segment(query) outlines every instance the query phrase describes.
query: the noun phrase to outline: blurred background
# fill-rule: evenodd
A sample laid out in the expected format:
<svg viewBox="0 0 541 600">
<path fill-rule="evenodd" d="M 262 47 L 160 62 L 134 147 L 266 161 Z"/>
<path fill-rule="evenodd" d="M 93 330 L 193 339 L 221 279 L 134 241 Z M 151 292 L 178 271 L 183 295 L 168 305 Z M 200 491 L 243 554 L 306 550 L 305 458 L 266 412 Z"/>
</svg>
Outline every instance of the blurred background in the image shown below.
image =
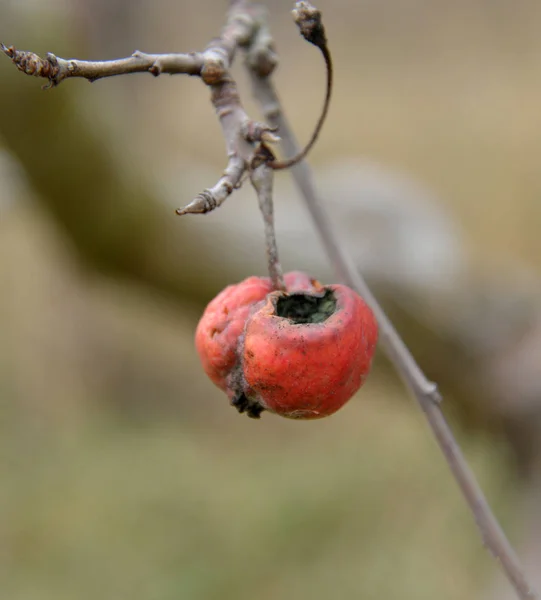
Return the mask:
<svg viewBox="0 0 541 600">
<path fill-rule="evenodd" d="M 266 271 L 262 225 L 251 189 L 247 185 L 210 216 L 175 218 L 173 211 L 218 180 L 226 161 L 220 129 L 205 88 L 197 78 L 141 75 L 97 81 L 72 80 L 44 93 L 40 81 L 20 74 L 2 55 L 0 68 L 0 587 L 8 600 L 157 600 L 379 598 L 513 598 L 485 549 L 423 418 L 381 354 L 365 387 L 341 412 L 323 422 L 290 422 L 265 414 L 259 423 L 238 415 L 202 373 L 193 344 L 195 325 L 206 303 L 226 284 Z M 337 70 L 334 103 L 321 139 L 310 158 L 322 196 L 346 244 L 429 376 L 441 383 L 446 412 L 475 471 L 531 574 L 541 578 L 541 283 L 541 41 L 538 30 L 541 5 L 533 0 L 320 1 Z M 49 0 L 0 0 L 0 41 L 23 49 L 91 60 L 127 56 L 136 49 L 157 52 L 200 50 L 219 32 L 228 6 L 226 0 Z M 302 42 L 290 17 L 291 1 L 266 2 L 281 62 L 274 79 L 299 140 L 306 140 L 320 112 L 325 74 L 318 52 Z M 323 281 L 333 282 L 332 271 L 288 173 L 276 176 L 276 215 L 284 268 L 306 269 Z M 234 68 L 249 114 L 258 117 L 240 55 Z"/>
</svg>

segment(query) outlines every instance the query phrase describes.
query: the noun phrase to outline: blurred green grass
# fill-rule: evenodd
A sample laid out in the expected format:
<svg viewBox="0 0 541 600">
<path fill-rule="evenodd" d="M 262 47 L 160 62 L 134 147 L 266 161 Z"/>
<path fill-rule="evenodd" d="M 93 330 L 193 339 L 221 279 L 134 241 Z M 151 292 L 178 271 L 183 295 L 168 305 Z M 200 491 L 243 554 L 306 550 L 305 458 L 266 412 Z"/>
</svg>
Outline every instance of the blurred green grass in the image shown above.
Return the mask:
<svg viewBox="0 0 541 600">
<path fill-rule="evenodd" d="M 11 600 L 133 599 L 314 598 L 473 598 L 482 586 L 491 564 L 453 482 L 419 415 L 408 404 L 397 402 L 385 387 L 374 385 L 336 417 L 314 424 L 284 421 L 266 414 L 260 423 L 234 416 L 220 428 L 215 421 L 231 409 L 217 403 L 214 418 L 155 419 L 145 424 L 130 423 L 105 409 L 95 412 L 78 427 L 63 429 L 16 430 L 4 423 L 0 440 L 2 596 Z M 511 499 L 512 482 L 501 476 L 505 456 L 485 440 L 466 440 L 466 449 L 490 496 L 498 498 L 498 508 Z"/>
</svg>

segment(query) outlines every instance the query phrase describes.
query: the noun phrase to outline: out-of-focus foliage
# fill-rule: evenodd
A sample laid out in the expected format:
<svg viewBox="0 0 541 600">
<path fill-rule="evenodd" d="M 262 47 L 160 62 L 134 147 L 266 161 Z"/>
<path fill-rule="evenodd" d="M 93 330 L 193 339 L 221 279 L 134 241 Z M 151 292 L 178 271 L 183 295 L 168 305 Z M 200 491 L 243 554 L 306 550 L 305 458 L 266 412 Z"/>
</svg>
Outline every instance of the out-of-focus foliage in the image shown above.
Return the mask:
<svg viewBox="0 0 541 600">
<path fill-rule="evenodd" d="M 374 385 L 363 403 L 360 398 L 339 417 L 311 428 L 266 418 L 255 432 L 253 423 L 231 419 L 219 409 L 221 419 L 187 418 L 175 423 L 155 422 L 135 427 L 104 412 L 85 426 L 55 432 L 2 431 L 0 507 L 3 515 L 3 591 L 9 598 L 30 600 L 115 599 L 120 597 L 169 599 L 328 598 L 334 596 L 372 598 L 404 596 L 418 599 L 472 597 L 481 589 L 490 558 L 484 553 L 463 504 L 421 422 L 384 387 Z M 497 454 L 481 441 L 466 445 L 490 495 L 508 500 Z"/>
</svg>

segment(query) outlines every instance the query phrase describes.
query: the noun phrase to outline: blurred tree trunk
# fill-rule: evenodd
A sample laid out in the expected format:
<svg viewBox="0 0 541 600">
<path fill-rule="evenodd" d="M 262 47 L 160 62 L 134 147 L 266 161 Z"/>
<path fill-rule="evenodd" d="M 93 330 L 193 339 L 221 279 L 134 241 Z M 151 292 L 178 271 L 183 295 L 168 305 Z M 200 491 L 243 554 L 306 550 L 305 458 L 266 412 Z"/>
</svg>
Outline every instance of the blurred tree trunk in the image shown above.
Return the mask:
<svg viewBox="0 0 541 600">
<path fill-rule="evenodd" d="M 212 270 L 211 261 L 206 257 L 205 244 L 190 227 L 189 221 L 177 218 L 153 193 L 143 165 L 125 166 L 115 153 L 115 143 L 100 121 L 99 115 L 89 119 L 81 103 L 81 88 L 90 84 L 82 81 L 71 82 L 56 89 L 43 92 L 38 81 L 20 74 L 7 59 L 0 62 L 0 77 L 3 89 L 0 95 L 0 135 L 9 151 L 19 160 L 38 199 L 46 208 L 79 255 L 87 264 L 103 272 L 137 279 L 173 296 L 206 297 L 228 280 L 227 275 Z M 179 205 L 184 200 L 179 190 Z"/>
</svg>

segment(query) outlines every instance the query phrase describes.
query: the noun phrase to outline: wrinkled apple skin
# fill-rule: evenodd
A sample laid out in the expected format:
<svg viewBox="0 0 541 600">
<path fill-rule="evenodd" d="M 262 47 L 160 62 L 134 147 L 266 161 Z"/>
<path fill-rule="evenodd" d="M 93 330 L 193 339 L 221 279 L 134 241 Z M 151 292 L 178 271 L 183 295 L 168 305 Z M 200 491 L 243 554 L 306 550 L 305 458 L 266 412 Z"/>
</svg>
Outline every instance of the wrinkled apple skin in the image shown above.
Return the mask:
<svg viewBox="0 0 541 600">
<path fill-rule="evenodd" d="M 195 339 L 196 347 L 205 371 L 212 381 L 227 394 L 239 411 L 257 417 L 263 409 L 289 418 L 314 419 L 330 415 L 343 406 L 362 385 L 369 371 L 378 336 L 377 324 L 372 312 L 360 296 L 348 287 L 339 285 L 324 286 L 304 273 L 295 271 L 284 276 L 287 292 L 273 292 L 270 278 L 250 277 L 236 285 L 228 286 L 209 303 L 197 327 Z M 328 290 L 332 291 L 336 304 L 333 312 L 324 322 L 298 324 L 288 318 L 276 315 L 277 300 L 292 293 L 320 296 Z"/>
<path fill-rule="evenodd" d="M 195 342 L 204 370 L 212 381 L 222 390 L 227 391 L 226 378 L 237 363 L 237 350 L 239 339 L 244 330 L 247 319 L 254 306 L 263 300 L 272 289 L 270 279 L 252 276 L 236 285 L 229 285 L 209 303 L 197 327 L 195 338 Z"/>
<path fill-rule="evenodd" d="M 243 333 L 248 317 L 258 304 L 272 291 L 271 278 L 252 276 L 237 284 L 228 286 L 208 304 L 196 330 L 195 341 L 196 347 L 204 369 L 208 376 L 220 389 L 229 392 L 226 379 L 236 365 L 238 353 L 239 339 Z M 284 278 L 286 286 L 289 291 L 309 291 L 315 289 L 321 289 L 321 285 L 302 272 L 294 271 L 286 274 Z"/>
<path fill-rule="evenodd" d="M 324 288 L 334 292 L 336 306 L 333 314 L 321 323 L 295 324 L 288 319 L 276 315 L 276 302 L 280 292 L 269 293 L 263 306 L 253 313 L 247 321 L 244 338 L 243 357 L 243 372 L 246 384 L 246 395 L 256 399 L 265 409 L 285 417 L 300 419 L 315 419 L 331 415 L 343 406 L 363 384 L 370 368 L 378 337 L 377 323 L 371 310 L 357 293 L 344 285 L 331 285 Z"/>
</svg>

